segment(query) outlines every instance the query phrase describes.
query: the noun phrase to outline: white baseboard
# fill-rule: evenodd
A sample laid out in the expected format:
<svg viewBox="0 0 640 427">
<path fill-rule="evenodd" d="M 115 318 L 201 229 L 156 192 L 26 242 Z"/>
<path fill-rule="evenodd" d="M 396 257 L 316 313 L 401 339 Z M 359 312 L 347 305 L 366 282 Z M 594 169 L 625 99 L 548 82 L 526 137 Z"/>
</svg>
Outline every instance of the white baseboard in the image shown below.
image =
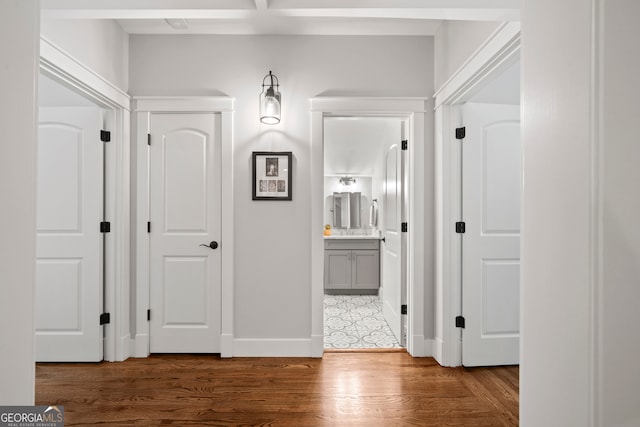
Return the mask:
<svg viewBox="0 0 640 427">
<path fill-rule="evenodd" d="M 324 352 L 324 335 L 312 335 L 311 338 L 311 357 L 322 357 Z"/>
<path fill-rule="evenodd" d="M 412 340 L 413 344 L 411 348 L 407 350 L 412 357 L 432 357 L 433 353 L 433 339 L 427 339 L 421 335 L 415 335 Z"/>
<path fill-rule="evenodd" d="M 313 350 L 313 339 L 233 339 L 233 357 L 314 357 Z"/>
<path fill-rule="evenodd" d="M 145 358 L 149 356 L 149 334 L 136 334 L 134 348 L 133 357 L 140 358 Z"/>
<path fill-rule="evenodd" d="M 123 361 L 127 359 L 131 356 L 132 340 L 129 333 L 124 336 L 120 337 L 117 344 L 116 349 L 115 361 Z"/>
<path fill-rule="evenodd" d="M 425 339 L 424 353 L 424 357 L 433 357 L 434 351 L 433 353 L 434 344 L 434 340 L 432 339 Z"/>
<path fill-rule="evenodd" d="M 233 355 L 234 343 L 234 339 L 232 334 L 221 334 L 221 349 L 220 356 L 223 358 L 231 358 L 234 354 Z"/>
<path fill-rule="evenodd" d="M 441 365 L 444 366 L 443 353 L 443 349 L 444 343 L 441 338 L 436 338 L 433 342 L 433 347 L 432 353 L 433 358 Z"/>
</svg>

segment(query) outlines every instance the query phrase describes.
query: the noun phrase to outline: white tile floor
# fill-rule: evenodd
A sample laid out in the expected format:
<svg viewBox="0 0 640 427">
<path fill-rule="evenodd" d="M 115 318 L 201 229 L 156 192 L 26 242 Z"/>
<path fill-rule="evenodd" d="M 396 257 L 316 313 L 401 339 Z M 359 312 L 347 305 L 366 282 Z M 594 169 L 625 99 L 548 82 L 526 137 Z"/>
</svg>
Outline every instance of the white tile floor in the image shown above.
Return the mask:
<svg viewBox="0 0 640 427">
<path fill-rule="evenodd" d="M 385 320 L 382 313 L 382 305 L 378 295 L 324 295 L 324 348 L 332 349 L 401 348 Z"/>
</svg>

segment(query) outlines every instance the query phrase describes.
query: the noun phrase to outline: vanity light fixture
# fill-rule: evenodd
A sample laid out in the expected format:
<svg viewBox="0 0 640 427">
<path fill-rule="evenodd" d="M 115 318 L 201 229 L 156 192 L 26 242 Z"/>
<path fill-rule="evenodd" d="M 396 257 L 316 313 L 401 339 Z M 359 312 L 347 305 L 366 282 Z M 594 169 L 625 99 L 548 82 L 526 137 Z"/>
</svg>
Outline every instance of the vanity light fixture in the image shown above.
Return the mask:
<svg viewBox="0 0 640 427">
<path fill-rule="evenodd" d="M 262 87 L 263 91 L 260 95 L 260 122 L 267 124 L 277 124 L 280 122 L 281 112 L 281 95 L 279 91 L 279 82 L 277 77 L 271 71 L 263 78 Z"/>
<path fill-rule="evenodd" d="M 339 184 L 346 185 L 344 186 L 349 186 L 356 183 L 356 182 L 355 178 L 347 176 L 345 176 L 339 178 Z"/>
</svg>

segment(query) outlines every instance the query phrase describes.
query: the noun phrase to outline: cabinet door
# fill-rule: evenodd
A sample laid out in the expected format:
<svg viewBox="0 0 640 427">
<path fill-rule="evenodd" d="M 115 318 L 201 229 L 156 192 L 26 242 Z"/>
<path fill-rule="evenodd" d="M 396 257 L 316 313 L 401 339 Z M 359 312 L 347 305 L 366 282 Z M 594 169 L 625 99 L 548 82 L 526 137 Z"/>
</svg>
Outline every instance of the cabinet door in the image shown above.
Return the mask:
<svg viewBox="0 0 640 427">
<path fill-rule="evenodd" d="M 325 252 L 325 261 L 324 266 L 325 270 L 324 279 L 324 285 L 325 289 L 351 289 L 351 251 L 345 250 L 330 250 Z"/>
<path fill-rule="evenodd" d="M 353 289 L 377 289 L 379 286 L 379 251 L 375 250 L 354 250 L 352 253 L 352 279 L 351 281 Z"/>
</svg>

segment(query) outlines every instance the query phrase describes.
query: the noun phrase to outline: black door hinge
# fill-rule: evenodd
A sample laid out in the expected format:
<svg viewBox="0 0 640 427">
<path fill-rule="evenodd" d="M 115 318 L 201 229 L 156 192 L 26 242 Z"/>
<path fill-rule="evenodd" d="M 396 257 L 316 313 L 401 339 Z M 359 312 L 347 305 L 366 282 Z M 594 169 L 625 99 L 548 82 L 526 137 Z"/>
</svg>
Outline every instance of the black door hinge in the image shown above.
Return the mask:
<svg viewBox="0 0 640 427">
<path fill-rule="evenodd" d="M 104 221 L 100 223 L 100 232 L 103 233 L 109 233 L 110 231 L 110 222 L 109 222 Z"/>
<path fill-rule="evenodd" d="M 110 313 L 102 313 L 100 316 L 100 325 L 109 324 L 110 322 Z"/>
<path fill-rule="evenodd" d="M 148 222 L 147 223 L 147 230 L 149 234 L 151 231 L 151 225 L 150 221 Z"/>
<path fill-rule="evenodd" d="M 401 313 L 402 315 L 406 315 L 407 313 L 407 306 L 408 305 L 405 304 L 401 305 Z"/>
<path fill-rule="evenodd" d="M 464 234 L 466 230 L 466 226 L 465 222 L 456 222 L 455 225 L 455 229 L 456 233 L 460 234 Z"/>
<path fill-rule="evenodd" d="M 147 311 L 147 321 L 150 321 L 151 319 L 151 311 L 149 308 Z"/>
<path fill-rule="evenodd" d="M 401 149 L 404 151 L 408 150 L 408 140 L 402 140 L 401 145 Z"/>
<path fill-rule="evenodd" d="M 100 140 L 103 142 L 109 142 L 111 141 L 111 137 L 110 132 L 105 130 L 101 130 L 100 133 Z"/>
<path fill-rule="evenodd" d="M 459 140 L 461 140 L 465 138 L 466 133 L 466 129 L 465 127 L 455 128 L 455 138 Z"/>
<path fill-rule="evenodd" d="M 401 231 L 404 232 L 408 232 L 408 224 L 407 222 L 403 222 L 401 225 Z"/>
<path fill-rule="evenodd" d="M 455 319 L 455 326 L 459 328 L 465 328 L 465 318 L 462 316 L 457 316 Z"/>
<path fill-rule="evenodd" d="M 150 147 L 151 144 L 151 135 L 152 134 L 148 133 L 147 138 L 147 142 Z"/>
</svg>

